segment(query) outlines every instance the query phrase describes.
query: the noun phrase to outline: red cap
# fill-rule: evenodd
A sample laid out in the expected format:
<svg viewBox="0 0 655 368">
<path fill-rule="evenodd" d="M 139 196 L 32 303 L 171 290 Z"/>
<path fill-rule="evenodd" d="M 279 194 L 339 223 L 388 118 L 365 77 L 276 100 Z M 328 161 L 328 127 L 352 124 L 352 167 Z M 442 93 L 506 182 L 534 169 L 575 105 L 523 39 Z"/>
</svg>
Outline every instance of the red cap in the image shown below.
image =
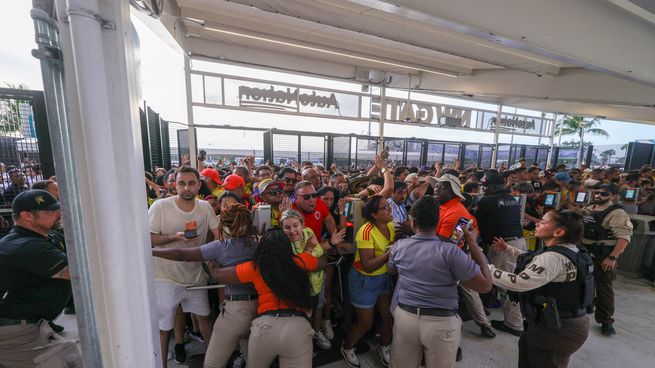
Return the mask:
<svg viewBox="0 0 655 368">
<path fill-rule="evenodd" d="M 240 176 L 235 174 L 231 174 L 226 177 L 223 183 L 223 188 L 229 191 L 231 191 L 239 187 L 240 186 L 245 188 L 245 183 L 244 179 Z"/>
<path fill-rule="evenodd" d="M 220 175 L 217 170 L 210 168 L 209 168 L 202 170 L 201 175 L 201 176 L 209 178 L 213 180 L 216 184 L 221 185 L 222 183 L 221 178 L 220 180 Z"/>
</svg>

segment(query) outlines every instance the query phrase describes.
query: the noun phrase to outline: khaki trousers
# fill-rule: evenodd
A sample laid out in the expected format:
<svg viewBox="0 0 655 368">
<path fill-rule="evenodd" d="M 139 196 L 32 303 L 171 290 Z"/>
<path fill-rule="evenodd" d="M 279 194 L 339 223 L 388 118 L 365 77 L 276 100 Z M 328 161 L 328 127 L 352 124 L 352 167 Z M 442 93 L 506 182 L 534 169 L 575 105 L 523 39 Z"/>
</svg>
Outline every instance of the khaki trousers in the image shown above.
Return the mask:
<svg viewBox="0 0 655 368">
<path fill-rule="evenodd" d="M 512 329 L 521 331 L 523 328 L 523 318 L 520 309 L 519 303 L 510 301 L 505 290 L 501 288 L 498 288 L 500 297 L 502 302 L 502 308 L 504 316 L 504 324 Z M 499 253 L 492 249 L 489 250 L 489 260 L 491 264 L 500 269 L 507 272 L 514 272 L 516 265 L 516 259 L 505 252 Z M 523 251 L 527 251 L 527 246 L 524 238 L 512 240 L 507 242 L 507 244 Z"/>
<path fill-rule="evenodd" d="M 223 304 L 221 312 L 217 318 L 214 325 L 212 334 L 205 357 L 204 364 L 204 368 L 224 368 L 240 339 L 247 339 L 250 332 L 250 327 L 252 322 L 257 316 L 257 311 L 258 303 L 256 299 L 251 301 L 227 301 Z"/>
<path fill-rule="evenodd" d="M 279 317 L 264 315 L 253 320 L 248 344 L 247 368 L 268 368 L 276 356 L 279 356 L 279 368 L 308 368 L 312 366 L 313 340 L 314 332 L 308 319 L 299 316 L 285 317 Z"/>
<path fill-rule="evenodd" d="M 474 322 L 479 326 L 490 326 L 490 322 L 487 318 L 479 293 L 472 290 L 460 283 L 458 287 L 464 300 L 466 307 Z"/>
<path fill-rule="evenodd" d="M 35 324 L 30 324 L 0 327 L 0 366 L 12 368 L 82 368 L 81 352 L 74 341 L 65 339 L 54 332 L 45 320 Z"/>
<path fill-rule="evenodd" d="M 391 347 L 391 367 L 395 368 L 412 367 L 418 367 L 421 362 L 421 357 L 425 355 L 425 364 L 427 368 L 443 368 L 454 367 L 457 351 L 461 338 L 462 321 L 459 316 L 445 317 L 421 316 L 415 315 L 397 307 L 394 311 L 393 339 Z"/>
</svg>

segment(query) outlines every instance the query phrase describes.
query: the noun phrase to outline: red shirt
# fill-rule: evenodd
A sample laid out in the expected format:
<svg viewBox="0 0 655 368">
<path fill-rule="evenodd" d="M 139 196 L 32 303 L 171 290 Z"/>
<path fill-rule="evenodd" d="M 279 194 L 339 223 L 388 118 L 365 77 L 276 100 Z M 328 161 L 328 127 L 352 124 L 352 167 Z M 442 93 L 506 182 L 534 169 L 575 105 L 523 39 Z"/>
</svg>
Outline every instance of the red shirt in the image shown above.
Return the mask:
<svg viewBox="0 0 655 368">
<path fill-rule="evenodd" d="M 303 215 L 304 219 L 304 226 L 311 228 L 317 238 L 318 242 L 322 240 L 321 236 L 323 228 L 323 222 L 325 218 L 329 216 L 329 210 L 326 204 L 319 198 L 317 198 L 315 210 L 310 213 L 306 213 L 298 208 L 296 203 L 293 204 L 293 208 L 299 211 Z"/>
<path fill-rule="evenodd" d="M 457 223 L 461 217 L 473 220 L 473 229 L 477 229 L 477 221 L 474 216 L 470 214 L 461 202 L 459 197 L 456 197 L 440 205 L 439 223 L 437 224 L 436 234 L 446 238 L 450 238 Z"/>
</svg>

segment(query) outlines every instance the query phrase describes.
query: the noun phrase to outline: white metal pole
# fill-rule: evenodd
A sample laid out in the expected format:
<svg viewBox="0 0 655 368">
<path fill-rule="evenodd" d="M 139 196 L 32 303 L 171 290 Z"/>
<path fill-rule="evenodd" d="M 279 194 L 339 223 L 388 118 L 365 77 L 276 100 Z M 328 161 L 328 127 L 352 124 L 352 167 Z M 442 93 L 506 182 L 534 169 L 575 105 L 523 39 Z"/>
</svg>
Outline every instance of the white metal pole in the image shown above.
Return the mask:
<svg viewBox="0 0 655 368">
<path fill-rule="evenodd" d="M 498 152 L 499 142 L 500 127 L 502 108 L 502 104 L 499 104 L 498 107 L 496 115 L 496 122 L 494 128 L 494 149 L 492 153 L 492 157 L 491 168 L 496 168 L 496 164 Z"/>
<path fill-rule="evenodd" d="M 84 226 L 84 245 L 87 249 L 93 295 L 88 295 L 94 299 L 98 344 L 101 350 L 102 364 L 97 367 L 157 367 L 161 365 L 156 312 L 154 308 L 154 284 L 144 185 L 144 169 L 136 91 L 136 85 L 129 5 L 125 1 L 103 0 L 57 0 L 58 15 L 68 22 L 60 22 L 63 58 L 65 67 L 67 94 L 70 98 L 70 122 L 76 159 L 75 166 L 84 222 L 74 226 Z M 113 175 L 99 175 L 99 167 Z"/>
<path fill-rule="evenodd" d="M 380 110 L 379 133 L 379 140 L 378 153 L 382 151 L 384 147 L 384 124 L 386 120 L 387 105 L 386 102 L 386 84 L 382 84 L 380 88 L 380 106 L 381 112 Z"/>
<path fill-rule="evenodd" d="M 191 66 L 190 57 L 185 52 L 184 59 L 185 82 L 187 114 L 188 134 L 189 156 L 191 166 L 197 167 L 197 152 L 198 150 L 196 138 L 196 129 L 194 125 L 194 119 L 192 101 L 191 71 Z"/>
<path fill-rule="evenodd" d="M 545 168 L 547 168 L 552 159 L 554 144 L 554 139 L 556 123 L 558 118 L 558 114 L 554 114 L 553 123 L 551 127 L 549 141 L 549 151 L 547 157 L 547 161 L 545 164 Z"/>
</svg>

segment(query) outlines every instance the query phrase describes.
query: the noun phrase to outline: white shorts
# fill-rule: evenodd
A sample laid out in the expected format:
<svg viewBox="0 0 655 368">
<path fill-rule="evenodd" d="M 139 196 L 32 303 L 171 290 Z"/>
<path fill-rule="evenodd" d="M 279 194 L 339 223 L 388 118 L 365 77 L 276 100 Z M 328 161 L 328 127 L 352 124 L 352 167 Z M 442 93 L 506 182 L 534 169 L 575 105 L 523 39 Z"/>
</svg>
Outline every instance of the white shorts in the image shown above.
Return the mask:
<svg viewBox="0 0 655 368">
<path fill-rule="evenodd" d="M 208 316 L 210 313 L 207 290 L 195 290 L 187 291 L 185 287 L 171 282 L 161 281 L 155 281 L 155 289 L 159 326 L 160 331 L 168 331 L 173 329 L 177 307 L 181 304 L 183 311 L 192 313 L 201 316 Z"/>
</svg>

